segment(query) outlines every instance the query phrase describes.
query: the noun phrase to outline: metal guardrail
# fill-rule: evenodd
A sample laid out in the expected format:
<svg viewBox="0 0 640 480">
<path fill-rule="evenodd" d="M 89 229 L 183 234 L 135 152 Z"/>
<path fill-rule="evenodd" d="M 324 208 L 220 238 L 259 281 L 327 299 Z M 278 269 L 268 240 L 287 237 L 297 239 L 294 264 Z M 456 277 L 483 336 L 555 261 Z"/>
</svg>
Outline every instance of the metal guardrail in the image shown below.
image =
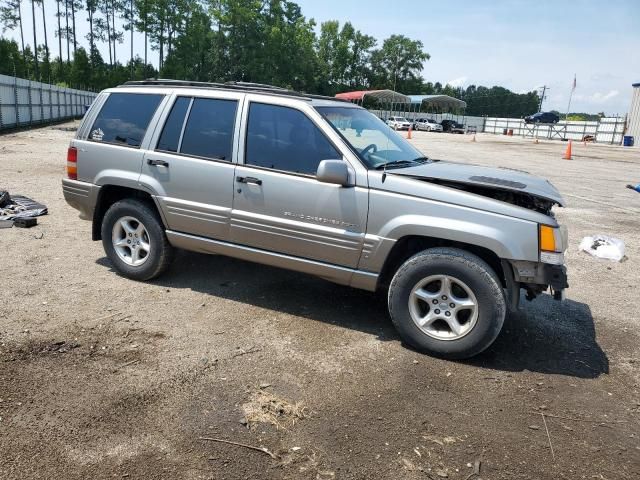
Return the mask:
<svg viewBox="0 0 640 480">
<path fill-rule="evenodd" d="M 90 105 L 98 94 L 92 92 L 67 88 L 0 74 L 0 131 L 14 128 L 44 124 L 75 118 L 82 117 L 85 111 L 85 105 Z"/>
</svg>

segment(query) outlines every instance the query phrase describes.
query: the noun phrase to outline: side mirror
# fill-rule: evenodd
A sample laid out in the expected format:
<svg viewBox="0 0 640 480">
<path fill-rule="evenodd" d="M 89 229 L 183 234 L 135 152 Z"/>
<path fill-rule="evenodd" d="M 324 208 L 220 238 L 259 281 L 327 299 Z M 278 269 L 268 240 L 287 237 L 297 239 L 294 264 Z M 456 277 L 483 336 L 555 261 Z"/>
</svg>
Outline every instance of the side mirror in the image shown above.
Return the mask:
<svg viewBox="0 0 640 480">
<path fill-rule="evenodd" d="M 341 160 L 324 160 L 319 163 L 316 175 L 316 179 L 320 182 L 340 185 L 347 187 L 353 186 L 353 183 L 349 179 L 349 170 L 346 162 Z"/>
</svg>

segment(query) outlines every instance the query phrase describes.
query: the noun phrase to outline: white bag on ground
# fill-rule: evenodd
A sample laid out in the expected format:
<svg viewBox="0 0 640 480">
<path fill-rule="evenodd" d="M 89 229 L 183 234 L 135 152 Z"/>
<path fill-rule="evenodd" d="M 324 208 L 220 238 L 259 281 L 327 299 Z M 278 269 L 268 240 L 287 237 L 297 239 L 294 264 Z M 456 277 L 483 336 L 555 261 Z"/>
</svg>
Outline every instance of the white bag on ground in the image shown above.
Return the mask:
<svg viewBox="0 0 640 480">
<path fill-rule="evenodd" d="M 623 241 L 619 239 L 601 234 L 597 234 L 598 235 L 584 237 L 579 246 L 579 250 L 584 251 L 596 257 L 619 262 L 625 257 L 625 246 Z"/>
</svg>

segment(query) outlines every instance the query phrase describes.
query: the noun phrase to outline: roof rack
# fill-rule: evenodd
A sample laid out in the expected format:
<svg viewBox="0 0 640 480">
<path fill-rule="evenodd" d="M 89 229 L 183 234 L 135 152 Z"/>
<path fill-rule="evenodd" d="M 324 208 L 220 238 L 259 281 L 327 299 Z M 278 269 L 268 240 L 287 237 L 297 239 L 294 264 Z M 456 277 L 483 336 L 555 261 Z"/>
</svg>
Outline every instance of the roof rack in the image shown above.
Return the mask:
<svg viewBox="0 0 640 480">
<path fill-rule="evenodd" d="M 230 90 L 235 90 L 249 92 L 267 93 L 275 95 L 289 96 L 313 99 L 320 99 L 336 101 L 344 101 L 333 97 L 303 93 L 276 86 L 266 84 L 247 82 L 228 82 L 222 83 L 193 81 L 169 79 L 146 79 L 138 81 L 127 81 L 121 86 L 159 86 L 182 87 L 200 88 Z"/>
</svg>

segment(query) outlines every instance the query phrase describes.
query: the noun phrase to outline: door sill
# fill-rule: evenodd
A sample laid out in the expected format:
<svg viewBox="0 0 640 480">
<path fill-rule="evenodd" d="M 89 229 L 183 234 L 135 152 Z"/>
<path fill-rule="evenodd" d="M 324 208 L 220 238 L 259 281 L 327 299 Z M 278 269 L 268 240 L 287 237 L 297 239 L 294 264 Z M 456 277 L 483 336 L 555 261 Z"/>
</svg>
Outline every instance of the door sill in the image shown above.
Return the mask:
<svg viewBox="0 0 640 480">
<path fill-rule="evenodd" d="M 202 253 L 222 255 L 313 275 L 336 283 L 374 292 L 377 286 L 378 274 L 358 270 L 307 259 L 235 244 L 174 231 L 167 230 L 166 234 L 170 243 L 175 247 Z"/>
</svg>

